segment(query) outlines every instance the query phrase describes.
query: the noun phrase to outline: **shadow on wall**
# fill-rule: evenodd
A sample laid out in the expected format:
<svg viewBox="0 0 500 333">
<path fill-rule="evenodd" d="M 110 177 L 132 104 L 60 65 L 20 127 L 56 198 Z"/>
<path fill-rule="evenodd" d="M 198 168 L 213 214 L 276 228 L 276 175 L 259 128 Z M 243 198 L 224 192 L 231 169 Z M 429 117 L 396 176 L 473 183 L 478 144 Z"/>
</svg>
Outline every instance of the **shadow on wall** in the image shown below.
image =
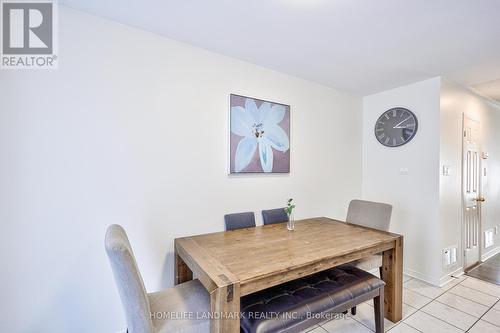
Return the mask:
<svg viewBox="0 0 500 333">
<path fill-rule="evenodd" d="M 89 285 L 81 286 L 87 283 L 77 277 L 72 277 L 74 282 L 66 285 L 59 289 L 56 295 L 51 299 L 51 303 L 44 306 L 45 311 L 38 313 L 37 318 L 30 318 L 30 327 L 24 327 L 22 331 L 28 333 L 51 332 L 92 332 L 86 330 L 90 329 L 94 332 L 99 331 L 99 327 L 108 320 L 109 317 L 118 318 L 123 315 L 121 305 L 103 312 L 99 305 L 103 303 L 102 294 L 96 293 L 82 293 L 82 290 L 88 289 Z M 75 324 L 83 321 L 89 323 L 85 328 L 76 328 Z M 110 326 L 116 327 L 116 322 L 103 325 Z M 92 289 L 96 286 L 89 286 Z M 61 304 L 65 304 L 62 309 Z M 63 311 L 54 311 L 57 309 Z M 95 281 L 96 285 L 99 282 Z M 95 288 L 96 292 L 99 289 Z"/>
<path fill-rule="evenodd" d="M 160 284 L 161 289 L 171 288 L 174 284 L 174 273 L 175 275 L 174 266 L 174 253 L 169 251 L 165 257 L 160 283 Z"/>
</svg>

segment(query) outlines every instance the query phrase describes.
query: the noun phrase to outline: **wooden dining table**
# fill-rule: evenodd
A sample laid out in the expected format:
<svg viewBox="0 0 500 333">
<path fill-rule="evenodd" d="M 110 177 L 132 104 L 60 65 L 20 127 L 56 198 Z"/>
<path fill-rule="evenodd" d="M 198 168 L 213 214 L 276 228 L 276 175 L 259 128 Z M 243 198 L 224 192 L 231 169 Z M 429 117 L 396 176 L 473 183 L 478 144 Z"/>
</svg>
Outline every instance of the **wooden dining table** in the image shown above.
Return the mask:
<svg viewBox="0 0 500 333">
<path fill-rule="evenodd" d="M 175 283 L 179 284 L 193 279 L 193 272 L 210 294 L 211 310 L 211 332 L 232 333 L 240 332 L 239 314 L 240 310 L 240 297 L 292 280 L 379 253 L 383 255 L 382 279 L 386 282 L 384 302 L 385 317 L 394 322 L 402 320 L 403 247 L 403 236 L 322 217 L 295 221 L 295 230 L 289 231 L 284 223 L 179 238 L 175 239 Z"/>
</svg>

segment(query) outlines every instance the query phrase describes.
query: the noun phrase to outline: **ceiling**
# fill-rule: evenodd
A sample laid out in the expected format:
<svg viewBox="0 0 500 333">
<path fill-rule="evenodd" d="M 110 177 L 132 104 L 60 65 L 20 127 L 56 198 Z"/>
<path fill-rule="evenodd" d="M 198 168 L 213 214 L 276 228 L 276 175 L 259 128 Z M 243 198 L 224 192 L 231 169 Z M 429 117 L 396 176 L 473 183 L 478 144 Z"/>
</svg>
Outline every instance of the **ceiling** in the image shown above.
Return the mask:
<svg viewBox="0 0 500 333">
<path fill-rule="evenodd" d="M 491 99 L 500 102 L 500 80 L 495 80 L 476 85 L 473 87 L 478 93 Z"/>
<path fill-rule="evenodd" d="M 166 36 L 176 40 L 303 78 L 359 95 L 365 95 L 436 76 L 442 75 L 468 86 L 475 86 L 500 79 L 500 1 L 494 0 L 262 0 L 60 0 L 59 3 L 99 16 Z"/>
</svg>

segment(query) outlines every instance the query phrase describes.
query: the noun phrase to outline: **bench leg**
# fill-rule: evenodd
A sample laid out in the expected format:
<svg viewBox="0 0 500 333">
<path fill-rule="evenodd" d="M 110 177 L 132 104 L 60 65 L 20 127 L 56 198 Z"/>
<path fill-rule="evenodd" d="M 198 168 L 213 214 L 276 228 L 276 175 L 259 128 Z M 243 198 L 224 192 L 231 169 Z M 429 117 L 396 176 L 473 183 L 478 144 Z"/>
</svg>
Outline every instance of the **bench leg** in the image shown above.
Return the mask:
<svg viewBox="0 0 500 333">
<path fill-rule="evenodd" d="M 352 307 L 351 310 L 351 315 L 356 315 L 356 307 Z M 346 310 L 342 312 L 345 316 L 346 315 L 348 314 L 348 310 Z"/>
<path fill-rule="evenodd" d="M 378 291 L 380 291 L 380 295 L 374 298 L 374 305 L 375 325 L 376 333 L 384 333 L 384 289 L 383 287 Z"/>
</svg>

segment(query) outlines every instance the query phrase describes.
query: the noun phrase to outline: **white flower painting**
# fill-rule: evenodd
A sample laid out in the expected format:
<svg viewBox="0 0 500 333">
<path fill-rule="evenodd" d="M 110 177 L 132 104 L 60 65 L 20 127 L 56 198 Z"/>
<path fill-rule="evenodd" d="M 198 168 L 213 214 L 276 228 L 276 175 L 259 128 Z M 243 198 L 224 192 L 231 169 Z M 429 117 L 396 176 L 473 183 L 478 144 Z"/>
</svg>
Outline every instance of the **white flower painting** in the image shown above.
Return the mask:
<svg viewBox="0 0 500 333">
<path fill-rule="evenodd" d="M 290 127 L 290 107 L 286 105 L 232 94 L 230 102 L 230 173 L 288 173 L 290 169 L 290 145 L 289 141 Z"/>
</svg>

